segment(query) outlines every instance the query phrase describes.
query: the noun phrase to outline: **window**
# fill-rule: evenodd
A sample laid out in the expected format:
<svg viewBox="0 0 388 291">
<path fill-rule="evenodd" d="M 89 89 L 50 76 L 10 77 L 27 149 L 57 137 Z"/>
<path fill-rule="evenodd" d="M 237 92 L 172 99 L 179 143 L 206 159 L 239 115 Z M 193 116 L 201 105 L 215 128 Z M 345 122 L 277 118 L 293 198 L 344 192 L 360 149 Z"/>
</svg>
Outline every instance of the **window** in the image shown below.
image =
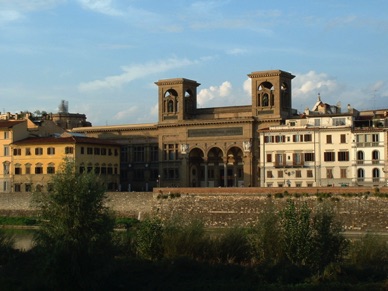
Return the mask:
<svg viewBox="0 0 388 291">
<path fill-rule="evenodd" d="M 340 137 L 340 143 L 346 143 L 346 135 L 345 134 L 341 134 Z"/>
<path fill-rule="evenodd" d="M 372 170 L 373 180 L 373 182 L 379 182 L 380 174 L 380 173 L 379 169 L 375 168 Z"/>
<path fill-rule="evenodd" d="M 81 154 L 84 154 L 84 147 L 81 147 Z"/>
<path fill-rule="evenodd" d="M 276 143 L 281 143 L 285 142 L 285 136 L 283 135 L 278 135 L 280 136 L 276 136 L 275 139 Z"/>
<path fill-rule="evenodd" d="M 320 126 L 321 122 L 320 123 L 320 119 L 314 119 L 314 126 Z"/>
<path fill-rule="evenodd" d="M 164 179 L 168 180 L 172 180 L 180 178 L 179 177 L 179 172 L 178 168 L 168 168 L 163 170 Z"/>
<path fill-rule="evenodd" d="M 302 135 L 296 134 L 298 135 L 293 135 L 293 142 L 303 142 L 303 135 Z"/>
<path fill-rule="evenodd" d="M 329 162 L 335 161 L 335 153 L 333 152 L 325 152 L 324 155 L 324 161 Z"/>
<path fill-rule="evenodd" d="M 379 162 L 379 151 L 375 150 L 372 152 L 372 163 L 374 164 L 378 164 Z"/>
<path fill-rule="evenodd" d="M 55 174 L 55 165 L 51 163 L 47 166 L 47 174 Z"/>
<path fill-rule="evenodd" d="M 331 144 L 332 142 L 332 136 L 330 135 L 326 135 L 326 142 L 327 144 Z"/>
<path fill-rule="evenodd" d="M 313 171 L 311 170 L 307 170 L 307 176 L 308 178 L 312 178 L 313 176 Z"/>
<path fill-rule="evenodd" d="M 55 155 L 55 148 L 54 147 L 51 147 L 47 148 L 47 155 Z"/>
<path fill-rule="evenodd" d="M 65 147 L 65 154 L 73 154 L 74 150 L 74 148 L 72 147 Z"/>
<path fill-rule="evenodd" d="M 9 170 L 10 172 L 10 163 L 8 162 L 3 162 L 3 172 L 5 175 L 9 175 L 10 174 Z"/>
<path fill-rule="evenodd" d="M 267 162 L 272 162 L 272 155 L 273 154 L 269 153 L 265 156 L 267 157 L 266 161 L 267 159 Z"/>
<path fill-rule="evenodd" d="M 35 174 L 43 174 L 43 169 L 42 164 L 36 164 L 35 167 Z"/>
<path fill-rule="evenodd" d="M 106 156 L 107 154 L 107 149 L 105 148 L 101 148 L 101 155 L 102 155 Z"/>
<path fill-rule="evenodd" d="M 312 135 L 310 134 L 305 134 L 304 137 L 304 141 L 307 142 L 311 142 L 312 140 Z"/>
<path fill-rule="evenodd" d="M 100 148 L 96 147 L 94 149 L 94 155 L 100 155 Z"/>
<path fill-rule="evenodd" d="M 357 172 L 357 180 L 360 182 L 364 181 L 364 170 L 362 169 L 358 169 Z"/>
<path fill-rule="evenodd" d="M 26 183 L 25 186 L 25 192 L 31 192 L 32 190 L 32 185 L 30 183 Z"/>
<path fill-rule="evenodd" d="M 9 146 L 4 146 L 4 156 L 9 156 Z"/>
<path fill-rule="evenodd" d="M 300 165 L 298 166 L 302 165 L 302 154 L 300 153 L 294 153 L 293 156 L 293 164 L 297 166 Z"/>
<path fill-rule="evenodd" d="M 15 164 L 15 167 L 14 172 L 15 170 L 15 175 L 21 175 L 22 173 L 22 169 L 20 164 Z"/>
<path fill-rule="evenodd" d="M 31 155 L 31 149 L 29 148 L 25 148 L 25 155 Z"/>
<path fill-rule="evenodd" d="M 19 148 L 14 148 L 13 151 L 13 155 L 16 156 L 20 156 L 21 154 L 21 149 Z"/>
<path fill-rule="evenodd" d="M 35 155 L 43 155 L 43 148 L 39 147 L 37 148 L 35 148 Z"/>
<path fill-rule="evenodd" d="M 25 165 L 25 173 L 27 174 L 31 174 L 31 163 L 30 165 L 29 163 Z"/>
<path fill-rule="evenodd" d="M 15 185 L 14 183 L 14 191 L 17 192 L 21 192 L 21 184 L 20 183 L 16 183 Z"/>
<path fill-rule="evenodd" d="M 176 160 L 178 157 L 178 145 L 176 144 L 165 144 L 164 147 L 164 159 L 167 160 Z"/>
<path fill-rule="evenodd" d="M 283 178 L 283 171 L 278 171 L 278 178 Z"/>
<path fill-rule="evenodd" d="M 333 118 L 332 121 L 333 122 L 333 126 L 341 126 L 346 124 L 346 119 L 344 118 Z"/>
<path fill-rule="evenodd" d="M 159 157 L 159 150 L 158 146 L 151 146 L 150 149 L 150 160 L 153 161 L 158 161 Z"/>
<path fill-rule="evenodd" d="M 10 132 L 6 131 L 4 133 L 4 139 L 8 139 L 9 137 L 9 133 Z"/>
<path fill-rule="evenodd" d="M 304 160 L 309 162 L 311 161 L 315 161 L 315 154 L 313 153 L 305 153 L 304 156 Z"/>
<path fill-rule="evenodd" d="M 274 141 L 274 137 L 272 136 L 265 136 L 264 138 L 264 142 L 267 143 L 273 143 Z"/>
<path fill-rule="evenodd" d="M 339 151 L 338 154 L 338 161 L 349 161 L 349 152 L 347 151 Z"/>
<path fill-rule="evenodd" d="M 144 146 L 135 146 L 133 149 L 133 161 L 136 162 L 144 162 L 145 160 L 145 155 Z"/>
<path fill-rule="evenodd" d="M 347 178 L 347 169 L 345 168 L 341 168 L 340 171 L 340 177 L 343 179 Z"/>
<path fill-rule="evenodd" d="M 275 160 L 276 164 L 281 165 L 283 165 L 283 161 L 284 161 L 283 157 L 286 155 L 283 154 L 276 154 L 275 156 Z"/>
<path fill-rule="evenodd" d="M 376 142 L 375 143 L 379 142 L 379 135 L 377 134 L 372 134 L 372 142 Z"/>
<path fill-rule="evenodd" d="M 333 169 L 332 168 L 328 168 L 327 170 L 326 168 L 326 173 L 327 179 L 333 179 Z"/>
<path fill-rule="evenodd" d="M 108 174 L 113 174 L 113 171 L 112 164 L 108 164 L 107 171 Z"/>
<path fill-rule="evenodd" d="M 87 147 L 87 155 L 92 155 L 93 153 L 93 148 L 89 147 Z"/>
<path fill-rule="evenodd" d="M 357 164 L 363 164 L 364 160 L 364 152 L 362 151 L 358 151 L 357 154 Z"/>
<path fill-rule="evenodd" d="M 295 173 L 296 178 L 301 178 L 302 177 L 301 172 L 301 170 L 296 170 Z"/>
<path fill-rule="evenodd" d="M 85 165 L 82 163 L 79 168 L 79 173 L 81 173 L 81 174 L 85 172 Z"/>
<path fill-rule="evenodd" d="M 273 178 L 272 171 L 267 171 L 267 178 Z"/>
</svg>

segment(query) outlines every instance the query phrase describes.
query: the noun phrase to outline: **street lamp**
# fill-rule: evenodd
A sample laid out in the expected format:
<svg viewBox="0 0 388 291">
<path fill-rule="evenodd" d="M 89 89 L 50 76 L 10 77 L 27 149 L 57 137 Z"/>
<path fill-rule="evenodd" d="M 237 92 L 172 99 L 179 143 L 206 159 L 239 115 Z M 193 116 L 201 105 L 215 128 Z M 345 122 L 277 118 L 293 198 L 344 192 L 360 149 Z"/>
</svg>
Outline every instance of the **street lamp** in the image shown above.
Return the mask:
<svg viewBox="0 0 388 291">
<path fill-rule="evenodd" d="M 158 175 L 158 181 L 157 179 L 158 188 L 160 188 L 160 175 Z"/>
</svg>

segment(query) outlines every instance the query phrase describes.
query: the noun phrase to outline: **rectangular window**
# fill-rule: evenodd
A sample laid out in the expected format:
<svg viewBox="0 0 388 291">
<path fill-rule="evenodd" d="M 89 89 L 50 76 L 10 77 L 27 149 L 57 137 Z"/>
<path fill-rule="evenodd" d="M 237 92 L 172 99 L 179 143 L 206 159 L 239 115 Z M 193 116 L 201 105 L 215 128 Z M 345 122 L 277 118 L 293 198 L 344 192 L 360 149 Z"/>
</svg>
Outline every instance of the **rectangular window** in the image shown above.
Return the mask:
<svg viewBox="0 0 388 291">
<path fill-rule="evenodd" d="M 4 133 L 4 139 L 8 139 L 9 137 L 9 133 L 10 132 L 6 131 Z"/>
<path fill-rule="evenodd" d="M 53 166 L 48 166 L 47 169 L 47 173 L 50 174 L 55 174 L 55 167 Z"/>
<path fill-rule="evenodd" d="M 81 147 L 81 154 L 84 154 L 84 147 Z"/>
<path fill-rule="evenodd" d="M 268 153 L 266 156 L 267 158 L 267 162 L 272 162 L 272 154 Z"/>
<path fill-rule="evenodd" d="M 307 170 L 307 176 L 308 178 L 312 178 L 313 176 L 313 171 L 311 170 Z"/>
<path fill-rule="evenodd" d="M 310 134 L 305 134 L 304 137 L 304 141 L 307 142 L 311 142 L 312 140 L 312 135 Z"/>
<path fill-rule="evenodd" d="M 27 174 L 31 174 L 31 166 L 30 165 L 26 165 L 25 169 L 26 173 Z"/>
<path fill-rule="evenodd" d="M 135 146 L 133 149 L 133 161 L 136 162 L 144 162 L 145 160 L 145 155 L 144 146 Z"/>
<path fill-rule="evenodd" d="M 339 151 L 338 154 L 338 161 L 349 161 L 349 152 L 347 151 Z"/>
<path fill-rule="evenodd" d="M 332 162 L 335 161 L 335 153 L 333 152 L 325 152 L 324 155 L 324 161 L 328 162 Z"/>
<path fill-rule="evenodd" d="M 283 178 L 283 171 L 278 171 L 278 178 Z"/>
<path fill-rule="evenodd" d="M 35 174 L 43 174 L 43 167 L 41 166 L 36 166 L 35 169 Z"/>
<path fill-rule="evenodd" d="M 295 173 L 296 178 L 301 178 L 302 177 L 301 172 L 301 170 L 296 170 Z"/>
<path fill-rule="evenodd" d="M 320 119 L 314 119 L 314 125 L 316 126 L 320 126 L 321 122 L 320 123 Z"/>
<path fill-rule="evenodd" d="M 178 157 L 178 145 L 176 144 L 165 144 L 164 147 L 164 159 L 167 160 L 176 160 Z"/>
<path fill-rule="evenodd" d="M 32 190 L 32 185 L 30 183 L 26 183 L 25 186 L 25 192 L 31 192 Z"/>
<path fill-rule="evenodd" d="M 264 141 L 266 143 L 274 143 L 274 137 L 272 136 L 265 136 Z"/>
<path fill-rule="evenodd" d="M 31 155 L 31 149 L 29 148 L 25 148 L 25 155 Z"/>
<path fill-rule="evenodd" d="M 332 136 L 330 135 L 326 135 L 326 142 L 327 144 L 331 144 L 332 142 Z"/>
<path fill-rule="evenodd" d="M 65 154 L 73 154 L 74 148 L 72 147 L 65 147 Z"/>
<path fill-rule="evenodd" d="M 87 155 L 92 155 L 93 153 L 93 148 L 91 147 L 87 147 Z"/>
<path fill-rule="evenodd" d="M 20 166 L 15 166 L 15 175 L 21 175 L 22 174 L 22 170 Z"/>
<path fill-rule="evenodd" d="M 340 143 L 346 143 L 346 135 L 345 134 L 341 134 L 340 137 Z"/>
<path fill-rule="evenodd" d="M 327 179 L 332 179 L 333 177 L 333 169 L 329 168 L 327 170 L 326 168 L 326 173 Z"/>
<path fill-rule="evenodd" d="M 47 148 L 47 155 L 55 155 L 55 148 L 54 147 L 51 147 Z"/>
<path fill-rule="evenodd" d="M 179 179 L 179 172 L 177 168 L 169 168 L 167 169 L 163 169 L 163 173 L 164 179 L 168 180 L 172 180 Z"/>
<path fill-rule="evenodd" d="M 273 178 L 272 171 L 267 171 L 267 178 Z"/>
<path fill-rule="evenodd" d="M 105 148 L 101 148 L 101 155 L 106 156 L 107 154 L 107 149 Z"/>
<path fill-rule="evenodd" d="M 150 160 L 153 161 L 158 161 L 159 159 L 159 150 L 158 146 L 151 146 L 150 149 Z"/>
<path fill-rule="evenodd" d="M 303 142 L 303 135 L 295 134 L 297 135 L 293 135 L 293 142 Z"/>
<path fill-rule="evenodd" d="M 21 154 L 21 149 L 19 148 L 14 148 L 13 151 L 13 155 L 16 156 L 20 156 Z"/>
<path fill-rule="evenodd" d="M 334 126 L 342 126 L 346 124 L 346 119 L 344 118 L 334 118 L 332 119 L 333 125 Z"/>
<path fill-rule="evenodd" d="M 94 155 L 100 155 L 100 148 L 96 147 L 94 149 Z"/>
<path fill-rule="evenodd" d="M 347 169 L 345 168 L 341 168 L 340 171 L 340 175 L 342 179 L 347 178 Z"/>
<path fill-rule="evenodd" d="M 302 154 L 300 153 L 294 153 L 293 156 L 293 165 L 295 166 L 299 166 L 303 164 L 302 161 L 303 163 L 302 158 Z"/>
<path fill-rule="evenodd" d="M 379 142 L 379 135 L 377 134 L 372 134 L 372 142 Z"/>
<path fill-rule="evenodd" d="M 311 161 L 315 161 L 315 153 L 305 153 L 304 156 L 304 160 L 309 162 Z"/>
<path fill-rule="evenodd" d="M 15 184 L 14 185 L 14 191 L 17 192 L 21 192 L 21 184 L 17 183 Z"/>
<path fill-rule="evenodd" d="M 4 156 L 9 156 L 9 146 L 4 146 Z"/>
<path fill-rule="evenodd" d="M 35 155 L 43 155 L 43 148 L 37 147 L 39 148 L 35 148 Z"/>
<path fill-rule="evenodd" d="M 281 143 L 285 142 L 285 136 L 281 135 L 277 136 L 275 138 L 276 143 Z"/>
</svg>

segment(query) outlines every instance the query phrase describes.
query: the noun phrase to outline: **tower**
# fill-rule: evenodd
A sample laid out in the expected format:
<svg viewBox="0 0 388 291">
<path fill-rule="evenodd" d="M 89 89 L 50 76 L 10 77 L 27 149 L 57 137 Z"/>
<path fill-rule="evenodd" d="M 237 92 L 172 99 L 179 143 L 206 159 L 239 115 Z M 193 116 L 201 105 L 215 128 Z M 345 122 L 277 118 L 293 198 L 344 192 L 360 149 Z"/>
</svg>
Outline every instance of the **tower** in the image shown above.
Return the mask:
<svg viewBox="0 0 388 291">
<path fill-rule="evenodd" d="M 272 70 L 268 71 L 261 71 L 253 72 L 248 75 L 252 81 L 252 115 L 258 117 L 259 121 L 269 124 L 280 124 L 283 119 L 291 117 L 292 110 L 291 87 L 291 81 L 295 76 L 287 72 L 279 70 Z"/>
<path fill-rule="evenodd" d="M 160 80 L 154 83 L 159 87 L 158 93 L 159 97 L 158 99 L 159 103 L 159 122 L 168 123 L 173 123 L 188 119 L 194 114 L 197 107 L 197 88 L 200 84 L 192 80 L 181 78 L 170 79 Z"/>
</svg>

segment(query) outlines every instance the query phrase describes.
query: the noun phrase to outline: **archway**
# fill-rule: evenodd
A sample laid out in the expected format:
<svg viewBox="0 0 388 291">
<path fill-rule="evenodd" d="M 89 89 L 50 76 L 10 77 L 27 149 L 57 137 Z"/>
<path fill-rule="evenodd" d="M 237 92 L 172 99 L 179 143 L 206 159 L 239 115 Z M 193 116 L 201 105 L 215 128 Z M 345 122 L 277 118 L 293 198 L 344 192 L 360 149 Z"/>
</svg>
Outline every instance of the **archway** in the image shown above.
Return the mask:
<svg viewBox="0 0 388 291">
<path fill-rule="evenodd" d="M 204 183 L 204 176 L 203 169 L 202 169 L 204 165 L 204 152 L 199 148 L 195 148 L 190 151 L 189 156 L 189 186 L 192 187 L 196 187 L 205 186 Z"/>
</svg>

